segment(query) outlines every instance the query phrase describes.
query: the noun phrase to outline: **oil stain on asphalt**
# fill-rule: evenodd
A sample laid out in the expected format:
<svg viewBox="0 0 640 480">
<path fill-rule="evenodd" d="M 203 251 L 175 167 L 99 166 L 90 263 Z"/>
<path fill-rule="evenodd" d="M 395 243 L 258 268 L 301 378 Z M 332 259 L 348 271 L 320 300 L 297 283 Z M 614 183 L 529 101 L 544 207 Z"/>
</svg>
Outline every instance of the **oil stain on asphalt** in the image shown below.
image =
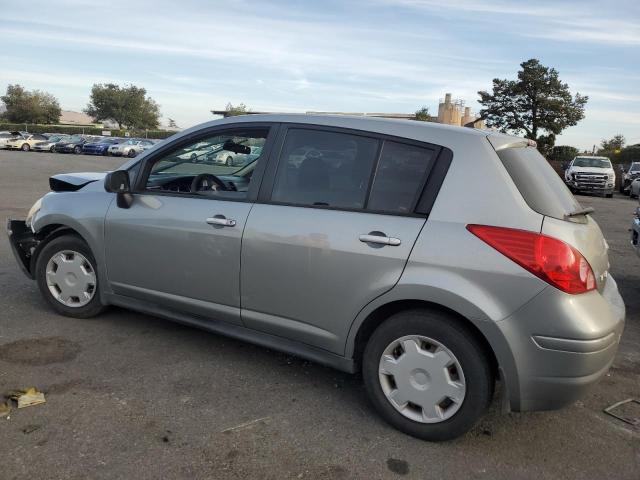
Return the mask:
<svg viewBox="0 0 640 480">
<path fill-rule="evenodd" d="M 2 345 L 0 345 L 0 360 L 11 363 L 37 366 L 68 362 L 76 358 L 82 349 L 79 344 L 61 337 L 43 337 L 31 339 L 23 339 Z"/>
</svg>

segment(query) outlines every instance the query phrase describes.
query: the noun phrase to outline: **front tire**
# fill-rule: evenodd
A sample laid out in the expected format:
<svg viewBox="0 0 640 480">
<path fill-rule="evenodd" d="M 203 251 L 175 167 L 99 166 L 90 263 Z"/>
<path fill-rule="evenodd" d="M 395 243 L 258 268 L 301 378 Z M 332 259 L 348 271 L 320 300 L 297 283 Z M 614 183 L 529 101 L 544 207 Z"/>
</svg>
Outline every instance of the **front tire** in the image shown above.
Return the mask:
<svg viewBox="0 0 640 480">
<path fill-rule="evenodd" d="M 129 158 L 132 158 L 136 156 L 136 154 L 135 150 L 131 149 L 130 149 L 127 154 Z"/>
<path fill-rule="evenodd" d="M 65 235 L 54 239 L 44 246 L 37 259 L 35 273 L 37 283 L 41 293 L 54 310 L 63 315 L 78 318 L 88 318 L 99 314 L 104 308 L 100 300 L 98 275 L 95 258 L 87 244 L 77 236 L 71 235 Z"/>
<path fill-rule="evenodd" d="M 363 355 L 362 370 L 365 387 L 369 397 L 378 412 L 390 425 L 409 435 L 429 441 L 440 441 L 453 439 L 467 432 L 484 412 L 491 401 L 494 385 L 494 377 L 487 353 L 475 336 L 455 317 L 441 312 L 428 310 L 411 310 L 394 314 L 375 330 L 368 342 Z"/>
<path fill-rule="evenodd" d="M 74 154 L 78 154 L 82 153 L 82 147 L 80 146 L 75 146 L 73 150 Z"/>
<path fill-rule="evenodd" d="M 27 152 L 30 150 L 30 145 L 26 143 L 21 146 L 21 150 Z"/>
</svg>

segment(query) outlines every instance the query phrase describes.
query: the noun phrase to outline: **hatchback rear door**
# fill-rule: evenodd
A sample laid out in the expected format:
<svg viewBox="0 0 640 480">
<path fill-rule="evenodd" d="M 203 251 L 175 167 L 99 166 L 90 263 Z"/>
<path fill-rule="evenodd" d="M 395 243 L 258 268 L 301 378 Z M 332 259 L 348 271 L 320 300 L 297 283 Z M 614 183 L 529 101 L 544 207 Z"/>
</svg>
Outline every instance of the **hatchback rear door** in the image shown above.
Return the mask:
<svg viewBox="0 0 640 480">
<path fill-rule="evenodd" d="M 594 273 L 598 289 L 602 291 L 606 282 L 609 267 L 608 246 L 596 221 L 588 215 L 574 215 L 583 209 L 560 177 L 534 147 L 525 144 L 496 149 L 498 155 L 526 202 L 535 211 L 545 216 L 540 232 L 564 241 L 577 249 L 589 263 Z"/>
<path fill-rule="evenodd" d="M 258 201 L 250 213 L 243 237 L 241 269 L 241 316 L 245 326 L 342 354 L 351 322 L 365 305 L 392 288 L 399 280 L 413 246 L 426 220 L 425 211 L 415 213 L 421 203 L 423 188 L 441 150 L 439 147 L 344 130 L 305 125 L 283 128 L 275 150 L 281 153 L 268 166 Z"/>
</svg>

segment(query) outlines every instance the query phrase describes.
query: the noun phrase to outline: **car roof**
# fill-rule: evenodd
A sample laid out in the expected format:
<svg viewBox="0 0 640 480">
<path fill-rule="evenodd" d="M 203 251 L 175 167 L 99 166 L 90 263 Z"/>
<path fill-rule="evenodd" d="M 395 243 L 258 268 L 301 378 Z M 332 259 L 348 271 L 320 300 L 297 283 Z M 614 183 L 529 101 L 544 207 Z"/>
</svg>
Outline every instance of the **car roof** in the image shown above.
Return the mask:
<svg viewBox="0 0 640 480">
<path fill-rule="evenodd" d="M 389 135 L 422 141 L 446 146 L 453 144 L 458 140 L 475 138 L 480 139 L 490 137 L 494 146 L 508 144 L 519 145 L 526 145 L 526 139 L 491 131 L 421 121 L 363 116 L 311 114 L 288 114 L 251 114 L 224 118 L 204 123 L 182 131 L 181 135 L 188 135 L 201 129 L 218 125 L 261 122 L 284 123 L 292 123 L 344 128 Z"/>
</svg>

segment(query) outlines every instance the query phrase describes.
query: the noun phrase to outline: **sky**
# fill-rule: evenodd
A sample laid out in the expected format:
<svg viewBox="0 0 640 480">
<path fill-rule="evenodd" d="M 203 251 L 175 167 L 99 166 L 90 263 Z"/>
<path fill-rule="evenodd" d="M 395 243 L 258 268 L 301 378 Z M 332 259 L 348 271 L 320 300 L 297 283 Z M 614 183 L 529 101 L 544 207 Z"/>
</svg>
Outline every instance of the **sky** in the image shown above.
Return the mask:
<svg viewBox="0 0 640 480">
<path fill-rule="evenodd" d="M 2 19 L 0 30 L 0 91 L 17 82 L 27 88 L 45 90 L 59 98 L 62 109 L 80 111 L 87 105 L 92 84 L 110 82 L 142 86 L 160 105 L 164 124 L 172 117 L 182 129 L 212 119 L 210 111 L 223 109 L 227 103 L 244 103 L 254 111 L 304 112 L 309 111 L 376 112 L 410 113 L 425 105 L 436 115 L 439 100 L 449 91 L 476 112 L 479 108 L 477 90 L 490 90 L 493 78 L 515 78 L 520 62 L 537 57 L 544 65 L 556 68 L 573 93 L 589 95 L 585 119 L 564 131 L 555 143 L 587 149 L 621 132 L 629 143 L 640 143 L 640 0 L 591 1 L 419 0 L 286 1 L 217 0 L 110 0 L 106 3 L 93 0 L 0 0 Z"/>
</svg>

